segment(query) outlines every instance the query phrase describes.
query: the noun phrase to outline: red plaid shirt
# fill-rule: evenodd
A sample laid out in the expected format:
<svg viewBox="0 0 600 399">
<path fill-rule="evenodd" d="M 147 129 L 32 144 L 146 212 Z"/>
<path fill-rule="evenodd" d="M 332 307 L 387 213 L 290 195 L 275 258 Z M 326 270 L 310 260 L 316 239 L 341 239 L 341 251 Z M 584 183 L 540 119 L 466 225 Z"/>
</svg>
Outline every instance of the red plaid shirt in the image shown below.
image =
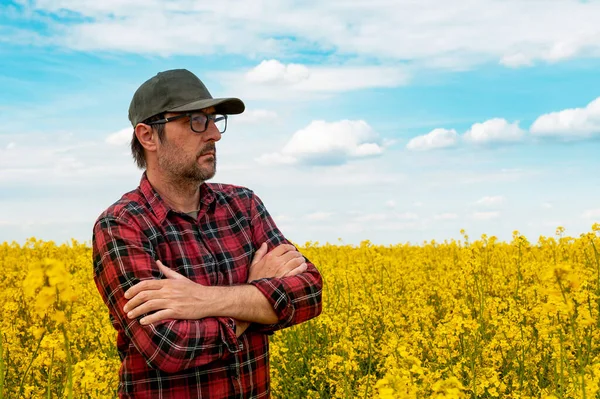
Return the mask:
<svg viewBox="0 0 600 399">
<path fill-rule="evenodd" d="M 138 188 L 126 194 L 98 217 L 93 230 L 93 252 L 94 278 L 100 294 L 108 308 L 112 324 L 117 331 L 117 348 L 122 361 L 118 393 L 120 398 L 270 398 L 269 353 L 269 336 L 275 331 L 304 322 L 321 314 L 322 278 L 314 265 L 307 260 L 308 270 L 300 275 L 282 278 L 266 278 L 249 282 L 260 290 L 271 303 L 279 319 L 276 324 L 268 325 L 253 323 L 238 339 L 234 319 L 226 317 L 209 317 L 197 320 L 169 320 L 142 326 L 137 319 L 128 319 L 123 311 L 125 291 L 142 280 L 163 278 L 155 262 L 159 259 L 167 266 L 202 285 L 238 285 L 247 283 L 248 268 L 255 252 L 262 242 L 268 241 L 269 250 L 282 243 L 289 243 L 277 228 L 260 199 L 250 189 L 232 185 L 205 183 L 200 186 L 200 209 L 197 220 L 188 215 L 169 208 L 150 184 L 144 171 Z"/>
</svg>

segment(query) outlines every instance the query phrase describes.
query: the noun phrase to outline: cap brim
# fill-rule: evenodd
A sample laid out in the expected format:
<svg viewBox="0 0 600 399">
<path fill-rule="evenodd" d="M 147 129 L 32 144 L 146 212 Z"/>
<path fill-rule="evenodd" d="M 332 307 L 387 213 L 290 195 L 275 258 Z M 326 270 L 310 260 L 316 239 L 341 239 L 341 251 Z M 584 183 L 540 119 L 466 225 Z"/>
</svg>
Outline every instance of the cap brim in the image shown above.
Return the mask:
<svg viewBox="0 0 600 399">
<path fill-rule="evenodd" d="M 225 114 L 240 114 L 244 112 L 245 106 L 241 100 L 237 98 L 216 98 L 214 99 L 204 99 L 196 101 L 174 108 L 167 110 L 167 112 L 180 112 L 193 111 L 215 106 L 217 112 Z"/>
</svg>

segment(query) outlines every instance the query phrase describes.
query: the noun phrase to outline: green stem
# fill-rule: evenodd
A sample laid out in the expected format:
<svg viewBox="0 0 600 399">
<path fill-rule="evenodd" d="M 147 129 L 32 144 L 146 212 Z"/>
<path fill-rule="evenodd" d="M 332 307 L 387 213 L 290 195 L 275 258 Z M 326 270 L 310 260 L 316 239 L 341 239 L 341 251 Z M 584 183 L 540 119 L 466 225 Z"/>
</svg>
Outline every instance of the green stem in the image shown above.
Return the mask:
<svg viewBox="0 0 600 399">
<path fill-rule="evenodd" d="M 53 347 L 51 358 L 51 362 L 49 370 L 48 380 L 47 389 L 47 399 L 51 399 L 52 395 L 51 391 L 52 377 L 52 373 L 54 354 L 54 349 Z"/>
<path fill-rule="evenodd" d="M 0 334 L 0 399 L 4 399 L 4 358 L 3 353 L 2 338 L 2 334 Z"/>
<path fill-rule="evenodd" d="M 25 381 L 33 362 L 37 356 L 37 354 L 40 348 L 41 344 L 42 341 L 45 335 L 45 330 L 42 336 L 41 336 L 33 355 L 21 379 L 19 386 L 19 396 L 23 395 L 23 390 Z"/>
<path fill-rule="evenodd" d="M 73 399 L 73 387 L 72 364 L 72 359 L 69 342 L 66 329 L 64 325 L 61 325 L 61 329 L 63 334 L 67 358 L 67 362 L 68 394 L 68 399 Z"/>
<path fill-rule="evenodd" d="M 563 334 L 561 330 L 560 332 L 560 392 L 560 398 L 564 398 L 564 375 L 563 362 L 564 364 L 563 358 L 564 354 L 563 341 Z"/>
</svg>

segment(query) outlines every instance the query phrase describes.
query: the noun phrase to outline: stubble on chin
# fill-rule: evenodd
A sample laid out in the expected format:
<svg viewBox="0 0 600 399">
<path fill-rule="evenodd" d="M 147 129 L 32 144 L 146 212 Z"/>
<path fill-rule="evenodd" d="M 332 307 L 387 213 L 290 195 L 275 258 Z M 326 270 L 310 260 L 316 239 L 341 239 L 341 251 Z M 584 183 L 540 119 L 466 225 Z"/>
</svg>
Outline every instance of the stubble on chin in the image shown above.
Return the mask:
<svg viewBox="0 0 600 399">
<path fill-rule="evenodd" d="M 181 153 L 174 148 L 169 148 L 161 156 L 158 161 L 159 166 L 172 182 L 178 185 L 182 185 L 199 184 L 214 177 L 216 173 L 217 158 L 215 153 L 211 161 L 200 162 L 200 156 L 196 156 L 190 160 L 185 160 L 181 158 Z"/>
</svg>

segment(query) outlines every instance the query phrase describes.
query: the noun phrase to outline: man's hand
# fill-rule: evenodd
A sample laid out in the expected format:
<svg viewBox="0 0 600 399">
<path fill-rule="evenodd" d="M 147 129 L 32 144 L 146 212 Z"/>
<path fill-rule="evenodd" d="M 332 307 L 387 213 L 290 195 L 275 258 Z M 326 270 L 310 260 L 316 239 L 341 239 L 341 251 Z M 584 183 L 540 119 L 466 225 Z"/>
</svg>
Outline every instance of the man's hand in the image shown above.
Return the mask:
<svg viewBox="0 0 600 399">
<path fill-rule="evenodd" d="M 270 252 L 267 253 L 267 244 L 263 243 L 256 253 L 250 266 L 247 282 L 264 278 L 276 278 L 296 275 L 307 270 L 305 259 L 302 254 L 297 251 L 293 245 L 287 244 L 281 244 Z"/>
<path fill-rule="evenodd" d="M 210 288 L 194 282 L 163 265 L 160 260 L 156 262 L 160 270 L 168 278 L 160 280 L 146 280 L 137 284 L 126 291 L 125 298 L 129 300 L 123 309 L 131 320 L 132 319 L 153 311 L 158 311 L 141 319 L 140 324 L 145 325 L 166 319 L 199 319 L 210 316 L 201 312 L 206 306 Z"/>
</svg>

